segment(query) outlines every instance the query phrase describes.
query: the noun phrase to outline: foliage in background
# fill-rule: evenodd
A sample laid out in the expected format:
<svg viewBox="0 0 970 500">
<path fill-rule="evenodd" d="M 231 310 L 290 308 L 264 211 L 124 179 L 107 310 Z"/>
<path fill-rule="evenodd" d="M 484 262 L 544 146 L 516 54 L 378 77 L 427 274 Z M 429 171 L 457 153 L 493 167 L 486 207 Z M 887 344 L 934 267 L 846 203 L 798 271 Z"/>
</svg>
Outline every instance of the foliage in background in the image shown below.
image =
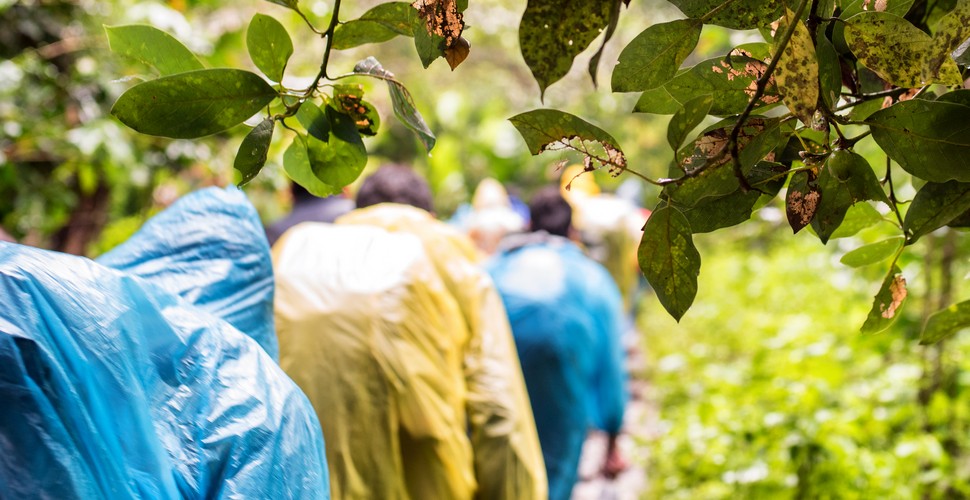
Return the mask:
<svg viewBox="0 0 970 500">
<path fill-rule="evenodd" d="M 963 258 L 942 266 L 945 258 L 968 249 L 954 246 L 953 236 L 932 236 L 920 258 L 904 257 L 899 261 L 914 291 L 931 303 L 913 302 L 885 335 L 859 337 L 850 326 L 863 322 L 873 288 L 865 285 L 880 275 L 877 269 L 851 270 L 837 263 L 851 248 L 883 239 L 893 227 L 887 223 L 842 241 L 834 257 L 809 235 L 784 236 L 780 202 L 769 208 L 775 222 L 762 221 L 726 231 L 723 235 L 698 237 L 702 251 L 713 247 L 692 313 L 677 324 L 650 299 L 639 317 L 647 358 L 648 400 L 659 409 L 659 428 L 647 439 L 649 498 L 964 498 L 970 495 L 970 455 L 965 438 L 970 427 L 970 338 L 960 336 L 944 346 L 917 346 L 919 326 L 947 286 L 955 287 L 949 293 L 965 296 L 968 290 L 956 282 L 945 285 L 946 276 L 963 276 L 970 268 Z"/>
</svg>

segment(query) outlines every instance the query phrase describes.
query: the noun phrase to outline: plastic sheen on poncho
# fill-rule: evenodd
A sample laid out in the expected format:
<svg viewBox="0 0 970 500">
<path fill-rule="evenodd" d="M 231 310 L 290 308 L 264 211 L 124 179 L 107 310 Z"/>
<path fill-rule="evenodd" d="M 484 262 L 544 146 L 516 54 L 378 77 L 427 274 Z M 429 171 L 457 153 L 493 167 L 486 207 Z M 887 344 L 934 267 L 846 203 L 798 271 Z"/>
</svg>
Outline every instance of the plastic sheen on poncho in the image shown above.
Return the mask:
<svg viewBox="0 0 970 500">
<path fill-rule="evenodd" d="M 256 342 L 220 318 L 146 279 L 83 258 L 0 242 L 0 401 L 0 498 L 116 499 L 229 498 L 329 498 L 328 479 L 322 437 L 317 419 L 305 396 Z M 228 193 L 212 189 L 188 196 L 221 198 Z"/>
<path fill-rule="evenodd" d="M 151 219 L 130 239 L 98 259 L 101 264 L 142 277 L 197 306 L 222 318 L 257 341 L 274 360 L 278 360 L 278 348 L 273 322 L 273 273 L 269 258 L 269 247 L 258 215 L 243 193 L 237 189 L 216 189 L 212 188 L 183 197 L 166 210 Z"/>
<path fill-rule="evenodd" d="M 577 246 L 565 239 L 542 232 L 508 237 L 499 252 L 486 264 L 507 310 L 536 420 L 549 482 L 550 500 L 568 500 L 576 480 L 583 444 L 590 426 L 612 434 L 618 433 L 621 427 L 627 397 L 621 340 L 622 329 L 622 301 L 616 285 L 603 267 L 583 254 Z"/>
</svg>

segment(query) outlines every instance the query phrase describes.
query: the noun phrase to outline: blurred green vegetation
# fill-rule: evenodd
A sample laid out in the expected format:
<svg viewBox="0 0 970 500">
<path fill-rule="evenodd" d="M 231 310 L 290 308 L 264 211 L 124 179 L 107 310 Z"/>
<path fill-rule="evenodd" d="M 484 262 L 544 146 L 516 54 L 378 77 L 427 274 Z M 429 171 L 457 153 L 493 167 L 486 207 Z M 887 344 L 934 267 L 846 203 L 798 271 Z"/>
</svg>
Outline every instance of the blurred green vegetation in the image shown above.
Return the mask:
<svg viewBox="0 0 970 500">
<path fill-rule="evenodd" d="M 919 331 L 925 310 L 968 296 L 962 278 L 970 270 L 955 232 L 934 235 L 921 256 L 901 262 L 910 287 L 911 301 L 923 296 L 934 304 L 908 303 L 902 318 L 889 330 L 873 337 L 858 334 L 887 263 L 854 270 L 839 264 L 840 255 L 865 243 L 881 239 L 888 230 L 875 229 L 822 246 L 813 234 L 791 236 L 779 204 L 762 209 L 760 223 L 701 238 L 702 270 L 697 301 L 678 325 L 652 296 L 645 299 L 639 319 L 647 358 L 648 401 L 659 413 L 659 422 L 643 444 L 648 447 L 649 498 L 963 498 L 970 495 L 970 457 L 967 439 L 970 421 L 970 338 L 959 335 L 939 346 L 918 346 Z"/>
</svg>

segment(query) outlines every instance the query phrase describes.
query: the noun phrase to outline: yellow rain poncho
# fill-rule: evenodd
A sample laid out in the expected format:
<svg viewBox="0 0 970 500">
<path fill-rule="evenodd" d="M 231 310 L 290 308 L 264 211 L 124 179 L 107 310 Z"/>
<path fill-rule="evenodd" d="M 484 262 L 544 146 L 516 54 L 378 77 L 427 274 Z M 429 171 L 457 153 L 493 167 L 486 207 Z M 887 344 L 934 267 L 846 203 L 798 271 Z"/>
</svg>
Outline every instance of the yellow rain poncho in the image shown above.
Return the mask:
<svg viewBox="0 0 970 500">
<path fill-rule="evenodd" d="M 336 226 L 303 224 L 286 233 L 273 250 L 277 278 L 276 315 L 282 366 L 307 394 L 317 410 L 326 437 L 333 498 L 418 499 L 506 498 L 517 499 L 546 498 L 546 481 L 534 423 L 504 310 L 489 278 L 472 261 L 475 252 L 469 241 L 425 212 L 401 205 L 383 205 L 350 213 Z M 384 226 L 393 233 L 358 224 Z"/>
</svg>

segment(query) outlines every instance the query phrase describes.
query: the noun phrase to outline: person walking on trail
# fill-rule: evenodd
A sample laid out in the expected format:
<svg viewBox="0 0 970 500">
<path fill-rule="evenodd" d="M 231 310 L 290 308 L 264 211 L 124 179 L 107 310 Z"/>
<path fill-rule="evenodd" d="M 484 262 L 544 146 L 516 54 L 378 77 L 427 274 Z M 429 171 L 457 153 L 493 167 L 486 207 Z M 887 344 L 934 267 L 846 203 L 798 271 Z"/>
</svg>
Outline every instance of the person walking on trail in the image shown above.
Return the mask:
<svg viewBox="0 0 970 500">
<path fill-rule="evenodd" d="M 338 218 L 336 225 L 301 224 L 286 233 L 273 248 L 277 280 L 277 322 L 282 366 L 307 393 L 319 413 L 326 436 L 333 498 L 420 499 L 545 499 L 548 489 L 537 433 L 505 311 L 488 275 L 478 265 L 473 244 L 463 235 L 431 215 L 432 201 L 429 186 L 407 166 L 385 166 L 363 182 L 357 197 L 358 209 Z"/>
<path fill-rule="evenodd" d="M 615 443 L 622 425 L 627 398 L 621 341 L 622 327 L 622 300 L 617 286 L 603 267 L 583 254 L 579 247 L 569 240 L 571 209 L 556 187 L 539 190 L 530 203 L 532 232 L 507 237 L 486 267 L 493 278 L 507 310 L 536 420 L 549 483 L 549 498 L 553 500 L 569 499 L 578 475 L 579 463 L 584 441 L 590 426 L 604 430 L 609 435 L 602 471 L 608 478 L 616 475 L 626 466 Z"/>
</svg>

